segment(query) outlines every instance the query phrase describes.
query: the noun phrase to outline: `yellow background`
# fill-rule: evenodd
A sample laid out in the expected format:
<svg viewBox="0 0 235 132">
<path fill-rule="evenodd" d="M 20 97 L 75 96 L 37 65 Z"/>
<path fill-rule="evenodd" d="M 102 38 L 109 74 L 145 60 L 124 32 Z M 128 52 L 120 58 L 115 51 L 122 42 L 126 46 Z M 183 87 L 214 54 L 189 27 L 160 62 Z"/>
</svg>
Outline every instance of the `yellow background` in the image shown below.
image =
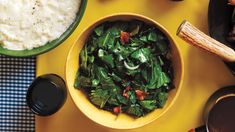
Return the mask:
<svg viewBox="0 0 235 132">
<path fill-rule="evenodd" d="M 211 94 L 220 87 L 228 85 L 235 84 L 235 79 L 221 60 L 217 57 L 190 46 L 178 38 L 175 34 L 178 27 L 181 22 L 186 19 L 203 31 L 207 33 L 207 11 L 209 0 L 186 0 L 178 2 L 173 2 L 169 0 L 88 0 L 87 8 L 84 16 L 80 24 L 76 30 L 65 42 L 49 53 L 39 56 L 37 60 L 37 75 L 48 73 L 55 73 L 65 78 L 65 63 L 67 54 L 71 46 L 77 38 L 80 32 L 101 17 L 114 13 L 129 12 L 141 14 L 151 18 L 163 25 L 173 36 L 181 50 L 185 67 L 185 73 L 182 90 L 176 102 L 166 114 L 161 118 L 141 128 L 130 130 L 121 130 L 124 132 L 185 132 L 192 128 L 203 124 L 202 114 L 204 105 Z M 65 104 L 60 111 L 53 115 L 48 117 L 36 117 L 36 132 L 91 132 L 93 131 L 98 132 L 117 132 L 120 130 L 112 130 L 98 125 L 89 119 L 78 110 L 72 101 L 69 95 Z"/>
</svg>

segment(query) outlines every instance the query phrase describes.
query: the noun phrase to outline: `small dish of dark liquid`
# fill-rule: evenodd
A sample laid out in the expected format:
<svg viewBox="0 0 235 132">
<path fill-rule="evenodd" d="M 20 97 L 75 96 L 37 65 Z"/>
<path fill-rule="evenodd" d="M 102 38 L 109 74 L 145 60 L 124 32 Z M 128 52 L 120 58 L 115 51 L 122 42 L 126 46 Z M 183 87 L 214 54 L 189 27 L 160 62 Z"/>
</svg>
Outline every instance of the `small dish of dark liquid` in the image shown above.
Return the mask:
<svg viewBox="0 0 235 132">
<path fill-rule="evenodd" d="M 67 93 L 65 83 L 63 79 L 57 75 L 53 74 L 45 74 L 47 75 L 43 75 L 36 78 L 30 86 L 28 90 L 26 100 L 27 98 L 27 104 L 32 112 L 37 115 L 42 116 L 48 116 L 53 114 L 59 110 L 63 105 L 65 102 L 67 95 Z"/>
<path fill-rule="evenodd" d="M 229 86 L 220 89 L 213 94 L 209 99 L 207 103 L 205 109 L 204 114 L 205 124 L 207 125 L 194 129 L 190 130 L 190 132 L 235 132 L 235 86 Z"/>
<path fill-rule="evenodd" d="M 207 125 L 209 132 L 235 132 L 235 94 L 233 94 L 225 96 L 218 100 L 218 101 L 215 105 L 211 110 L 208 117 Z"/>
</svg>

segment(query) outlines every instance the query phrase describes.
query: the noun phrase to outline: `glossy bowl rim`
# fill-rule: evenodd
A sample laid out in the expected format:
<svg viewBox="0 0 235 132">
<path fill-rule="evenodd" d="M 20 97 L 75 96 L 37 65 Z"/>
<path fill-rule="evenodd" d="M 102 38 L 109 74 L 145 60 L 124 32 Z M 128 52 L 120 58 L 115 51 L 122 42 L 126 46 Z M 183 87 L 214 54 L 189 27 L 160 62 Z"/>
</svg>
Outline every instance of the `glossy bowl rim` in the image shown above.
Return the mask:
<svg viewBox="0 0 235 132">
<path fill-rule="evenodd" d="M 104 127 L 111 128 L 111 129 L 124 130 L 139 128 L 151 123 L 156 120 L 160 118 L 166 113 L 169 111 L 169 110 L 173 105 L 177 99 L 180 93 L 184 79 L 184 64 L 182 56 L 182 54 L 179 47 L 173 37 L 166 28 L 164 28 L 161 24 L 150 18 L 146 16 L 139 14 L 135 13 L 124 12 L 120 13 L 115 13 L 110 15 L 106 15 L 93 22 L 83 30 L 81 32 L 78 36 L 77 39 L 72 45 L 69 50 L 69 52 L 66 59 L 65 70 L 65 80 L 69 93 L 69 95 L 72 99 L 72 101 L 78 109 L 82 113 L 89 119 L 95 123 Z M 97 26 L 97 23 L 103 23 L 109 19 L 116 16 L 116 17 L 119 16 L 123 17 L 124 16 L 140 18 L 144 19 L 152 23 L 160 28 L 160 30 L 164 31 L 164 35 L 165 33 L 169 40 L 170 38 L 171 40 L 173 45 L 175 46 L 176 50 L 178 53 L 179 60 L 181 65 L 180 70 L 181 70 L 180 79 L 175 95 L 172 100 L 162 113 L 161 113 L 155 118 L 144 123 L 140 124 L 137 126 L 124 127 L 120 128 L 121 127 L 115 127 L 104 124 L 101 123 L 95 120 L 89 115 L 84 111 L 80 109 L 80 108 L 77 101 L 75 101 L 73 96 L 71 92 L 73 92 L 72 91 L 68 84 L 68 79 L 67 74 L 68 70 L 67 66 L 71 55 L 74 48 L 77 44 L 77 42 L 85 32 L 91 28 L 95 25 Z"/>
<path fill-rule="evenodd" d="M 50 42 L 46 43 L 45 45 L 41 46 L 28 50 L 11 50 L 4 48 L 1 45 L 0 48 L 0 54 L 13 57 L 25 57 L 36 56 L 47 52 L 55 48 L 64 42 L 75 30 L 78 26 L 80 22 L 84 15 L 87 5 L 87 0 L 81 0 L 80 6 L 75 18 L 73 22 L 60 37 L 55 39 Z"/>
</svg>

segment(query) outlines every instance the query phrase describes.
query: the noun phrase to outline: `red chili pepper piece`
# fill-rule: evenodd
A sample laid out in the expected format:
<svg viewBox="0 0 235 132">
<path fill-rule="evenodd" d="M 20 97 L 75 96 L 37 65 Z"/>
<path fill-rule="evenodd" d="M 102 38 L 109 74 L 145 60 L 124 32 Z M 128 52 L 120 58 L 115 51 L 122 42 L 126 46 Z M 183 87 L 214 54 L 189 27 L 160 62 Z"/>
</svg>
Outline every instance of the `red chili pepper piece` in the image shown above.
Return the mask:
<svg viewBox="0 0 235 132">
<path fill-rule="evenodd" d="M 127 91 L 131 90 L 133 88 L 130 86 L 126 86 L 125 89 Z"/>
<path fill-rule="evenodd" d="M 121 113 L 121 106 L 116 106 L 118 107 L 114 107 L 113 110 L 114 113 L 117 114 Z"/>
<path fill-rule="evenodd" d="M 120 40 L 122 44 L 128 43 L 130 38 L 130 33 L 121 31 L 120 36 Z"/>
<path fill-rule="evenodd" d="M 129 94 L 124 91 L 123 96 L 127 98 L 129 98 Z"/>
<path fill-rule="evenodd" d="M 144 98 L 144 95 L 136 97 L 141 101 L 144 100 L 145 96 Z"/>
<path fill-rule="evenodd" d="M 228 0 L 228 4 L 231 5 L 235 5 L 235 0 Z"/>
<path fill-rule="evenodd" d="M 135 90 L 136 95 L 139 100 L 144 100 L 145 96 L 147 95 L 147 93 L 141 90 Z"/>
<path fill-rule="evenodd" d="M 127 98 L 129 98 L 129 94 L 126 92 L 132 89 L 132 87 L 130 86 L 126 86 L 124 90 L 123 89 L 123 94 L 122 95 Z"/>
</svg>

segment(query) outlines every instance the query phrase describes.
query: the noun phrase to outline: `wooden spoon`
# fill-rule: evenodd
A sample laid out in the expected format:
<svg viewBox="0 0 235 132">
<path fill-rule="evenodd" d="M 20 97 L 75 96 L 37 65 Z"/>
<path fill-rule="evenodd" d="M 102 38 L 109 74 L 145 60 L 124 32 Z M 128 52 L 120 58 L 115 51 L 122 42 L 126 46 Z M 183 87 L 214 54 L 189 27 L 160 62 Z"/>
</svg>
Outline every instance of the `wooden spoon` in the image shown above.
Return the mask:
<svg viewBox="0 0 235 132">
<path fill-rule="evenodd" d="M 224 60 L 230 62 L 235 62 L 235 51 L 231 48 L 221 43 L 202 32 L 194 26 L 187 21 L 183 21 L 181 25 L 179 27 L 177 31 L 177 35 L 184 40 L 190 44 L 200 48 L 217 55 L 220 57 Z"/>
</svg>

